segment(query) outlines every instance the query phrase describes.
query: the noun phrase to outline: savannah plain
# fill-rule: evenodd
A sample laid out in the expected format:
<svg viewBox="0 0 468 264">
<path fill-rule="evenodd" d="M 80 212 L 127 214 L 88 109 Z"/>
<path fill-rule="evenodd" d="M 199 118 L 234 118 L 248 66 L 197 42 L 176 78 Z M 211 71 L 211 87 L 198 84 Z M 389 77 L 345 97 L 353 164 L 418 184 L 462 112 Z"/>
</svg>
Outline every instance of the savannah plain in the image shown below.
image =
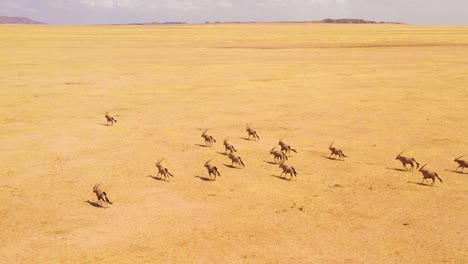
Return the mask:
<svg viewBox="0 0 468 264">
<path fill-rule="evenodd" d="M 468 93 L 468 27 L 441 27 L 393 25 L 255 24 L 214 24 L 208 25 L 138 26 L 0 26 L 0 258 L 5 263 L 468 263 L 468 168 L 464 174 L 455 171 L 457 165 L 452 159 L 468 153 L 467 97 Z M 297 150 L 287 162 L 298 171 L 297 180 L 285 180 L 269 152 L 281 138 Z M 417 170 L 408 173 L 395 158 L 401 150 L 440 175 L 444 183 L 421 184 L 422 176 Z M 227 136 L 245 163 L 245 169 L 231 168 L 222 143 Z M 92 189 L 98 182 L 114 204 L 100 208 Z M 167 181 L 158 180 L 154 163 L 160 158 L 174 176 Z M 222 174 L 216 181 L 210 181 L 203 164 L 211 158 Z M 328 159 L 328 147 L 331 141 L 349 157 L 343 161 Z M 213 147 L 205 147 L 201 134 L 206 128 L 217 141 Z M 245 129 L 247 122 L 259 133 L 260 141 L 248 141 Z M 106 110 L 119 121 L 114 126 L 106 126 Z"/>
</svg>

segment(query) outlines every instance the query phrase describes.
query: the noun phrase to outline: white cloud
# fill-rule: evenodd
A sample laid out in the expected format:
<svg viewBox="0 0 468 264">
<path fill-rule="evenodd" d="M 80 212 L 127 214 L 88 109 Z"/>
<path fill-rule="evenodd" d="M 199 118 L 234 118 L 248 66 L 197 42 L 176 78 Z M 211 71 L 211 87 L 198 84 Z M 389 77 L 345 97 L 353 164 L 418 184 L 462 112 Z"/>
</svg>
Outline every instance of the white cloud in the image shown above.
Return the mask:
<svg viewBox="0 0 468 264">
<path fill-rule="evenodd" d="M 5 11 L 13 13 L 14 16 L 17 12 L 22 13 L 35 13 L 38 11 L 36 10 L 28 7 L 23 5 L 24 4 L 19 3 L 16 1 L 11 0 L 7 0 L 2 3 L 2 1 L 0 1 L 0 9 L 2 9 Z"/>
<path fill-rule="evenodd" d="M 217 1 L 215 4 L 216 6 L 225 8 L 229 8 L 233 6 L 232 3 L 231 3 L 227 1 Z"/>
<path fill-rule="evenodd" d="M 180 10 L 185 11 L 199 9 L 199 6 L 195 4 L 191 1 L 178 1 L 170 0 L 165 3 L 167 8 L 175 10 Z"/>
<path fill-rule="evenodd" d="M 196 10 L 208 9 L 217 8 L 231 8 L 233 5 L 230 0 L 197 0 L 199 1 L 193 0 L 166 0 L 164 6 L 168 8 L 168 9 L 185 11 Z"/>
<path fill-rule="evenodd" d="M 134 8 L 138 6 L 139 2 L 138 0 L 79 0 L 79 3 L 89 7 L 93 7 L 112 8 L 116 7 L 123 8 Z"/>
<path fill-rule="evenodd" d="M 335 4 L 342 5 L 346 5 L 348 4 L 348 0 L 257 0 L 256 5 L 264 7 L 274 7 L 281 6 L 279 7 L 290 6 L 297 6 L 316 5 L 318 4 L 323 5 L 331 5 Z"/>
</svg>

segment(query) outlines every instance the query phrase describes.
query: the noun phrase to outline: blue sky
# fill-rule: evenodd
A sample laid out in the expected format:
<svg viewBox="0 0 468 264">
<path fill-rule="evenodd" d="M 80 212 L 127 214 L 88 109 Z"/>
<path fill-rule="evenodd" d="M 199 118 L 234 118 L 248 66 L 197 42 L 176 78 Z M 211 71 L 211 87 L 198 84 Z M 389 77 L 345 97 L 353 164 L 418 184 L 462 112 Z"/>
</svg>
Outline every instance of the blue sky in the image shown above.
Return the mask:
<svg viewBox="0 0 468 264">
<path fill-rule="evenodd" d="M 391 1 L 383 0 L 258 0 L 254 1 L 246 0 L 0 0 L 0 16 L 21 16 L 52 24 L 101 24 L 147 22 L 184 21 L 191 23 L 235 21 L 290 21 L 321 20 L 327 18 L 360 18 L 378 21 L 397 21 L 411 24 L 432 25 L 468 25 L 468 0 L 395 0 Z"/>
</svg>

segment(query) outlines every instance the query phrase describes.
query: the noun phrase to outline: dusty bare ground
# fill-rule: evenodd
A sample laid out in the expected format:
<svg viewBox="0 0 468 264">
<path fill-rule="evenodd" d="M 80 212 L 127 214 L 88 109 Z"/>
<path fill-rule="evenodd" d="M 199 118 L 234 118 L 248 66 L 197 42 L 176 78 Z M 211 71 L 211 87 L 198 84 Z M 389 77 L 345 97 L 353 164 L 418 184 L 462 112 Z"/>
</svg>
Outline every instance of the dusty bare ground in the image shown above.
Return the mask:
<svg viewBox="0 0 468 264">
<path fill-rule="evenodd" d="M 0 257 L 4 263 L 133 263 L 137 262 L 168 263 L 464 263 L 468 262 L 467 229 L 468 168 L 464 174 L 453 172 L 457 166 L 453 159 L 468 152 L 467 99 L 468 27 L 427 27 L 376 25 L 258 25 L 226 25 L 121 27 L 0 26 L 0 178 Z M 299 152 L 292 153 L 289 162 L 298 172 L 297 180 L 284 180 L 269 151 L 282 137 Z M 421 184 L 422 176 L 419 172 L 406 172 L 395 157 L 402 150 L 440 175 L 444 183 Z M 223 154 L 222 140 L 228 136 L 247 166 L 242 169 L 230 168 L 231 161 Z M 97 205 L 92 186 L 99 182 L 114 204 L 105 209 Z M 175 176 L 166 182 L 156 179 L 155 161 L 162 158 L 164 164 Z M 342 161 L 328 159 L 328 146 L 332 140 L 349 157 Z M 209 181 L 204 162 L 211 158 L 222 174 L 216 181 Z M 259 142 L 246 140 L 245 124 L 250 122 L 260 136 Z M 203 147 L 202 131 L 207 128 L 218 142 L 212 147 Z M 119 121 L 113 126 L 106 126 L 104 113 L 108 110 Z"/>
</svg>

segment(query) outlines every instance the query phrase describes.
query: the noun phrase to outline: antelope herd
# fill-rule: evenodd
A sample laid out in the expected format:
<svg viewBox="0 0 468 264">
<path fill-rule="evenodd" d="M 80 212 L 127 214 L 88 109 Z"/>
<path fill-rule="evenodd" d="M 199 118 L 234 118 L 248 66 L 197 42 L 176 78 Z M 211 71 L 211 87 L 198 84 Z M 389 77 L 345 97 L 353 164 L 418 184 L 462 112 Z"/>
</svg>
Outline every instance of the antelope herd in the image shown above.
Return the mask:
<svg viewBox="0 0 468 264">
<path fill-rule="evenodd" d="M 297 172 L 295 168 L 284 163 L 291 157 L 291 151 L 297 154 L 297 151 L 283 141 L 284 138 L 281 138 L 276 146 L 271 149 L 269 153 L 273 156 L 274 163 L 278 165 L 282 170 L 280 177 L 284 175 L 284 179 L 290 180 L 294 177 L 297 181 Z M 443 181 L 436 172 L 424 169 L 427 163 L 420 168 L 418 163 L 413 157 L 402 156 L 403 151 L 397 155 L 395 159 L 400 161 L 407 171 L 412 171 L 415 165 L 423 175 L 422 184 L 429 179 L 432 179 L 433 186 L 437 178 L 442 183 Z M 241 157 L 234 154 L 238 150 L 228 142 L 229 136 L 222 141 L 225 148 L 224 154 L 231 160 L 231 167 L 235 169 L 235 165 L 240 168 L 246 167 Z M 173 177 L 169 170 L 161 165 L 164 158 L 155 163 L 158 170 L 157 177 L 165 182 L 168 177 Z M 99 204 L 106 203 L 107 205 L 112 203 L 108 198 L 106 193 L 99 189 L 100 184 L 95 184 L 92 191 L 96 194 Z M 217 176 L 221 176 L 217 167 L 210 164 L 213 159 L 204 162 L 204 166 L 207 170 L 211 181 L 215 181 Z M 333 147 L 334 141 L 327 147 L 331 153 L 328 158 L 331 159 L 333 155 L 343 161 L 346 156 L 341 149 Z M 205 147 L 212 147 L 216 141 L 212 136 L 207 134 L 209 129 L 205 129 L 201 136 L 204 139 Z M 248 123 L 245 131 L 249 134 L 246 140 L 260 140 L 257 132 L 250 127 Z M 455 169 L 456 173 L 460 167 L 463 174 L 464 168 L 468 167 L 468 160 L 461 159 L 466 155 L 459 157 L 453 160 L 460 165 Z M 107 125 L 117 122 L 107 111 L 105 117 L 107 121 Z M 275 150 L 279 146 L 281 150 Z M 291 176 L 287 179 L 288 174 Z M 407 167 L 408 163 L 411 167 Z"/>
</svg>

